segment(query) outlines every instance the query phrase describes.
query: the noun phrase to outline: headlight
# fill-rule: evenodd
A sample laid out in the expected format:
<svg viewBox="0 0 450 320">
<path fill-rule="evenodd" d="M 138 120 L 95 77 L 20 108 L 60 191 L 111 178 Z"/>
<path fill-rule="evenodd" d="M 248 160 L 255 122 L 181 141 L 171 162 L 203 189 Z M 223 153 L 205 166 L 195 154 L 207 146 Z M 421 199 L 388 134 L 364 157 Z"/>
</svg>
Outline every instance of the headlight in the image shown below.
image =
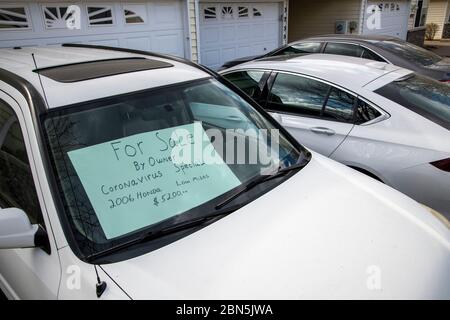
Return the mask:
<svg viewBox="0 0 450 320">
<path fill-rule="evenodd" d="M 450 223 L 448 219 L 442 214 L 431 208 L 422 204 L 429 212 L 437 218 L 446 226 L 450 229 Z"/>
</svg>

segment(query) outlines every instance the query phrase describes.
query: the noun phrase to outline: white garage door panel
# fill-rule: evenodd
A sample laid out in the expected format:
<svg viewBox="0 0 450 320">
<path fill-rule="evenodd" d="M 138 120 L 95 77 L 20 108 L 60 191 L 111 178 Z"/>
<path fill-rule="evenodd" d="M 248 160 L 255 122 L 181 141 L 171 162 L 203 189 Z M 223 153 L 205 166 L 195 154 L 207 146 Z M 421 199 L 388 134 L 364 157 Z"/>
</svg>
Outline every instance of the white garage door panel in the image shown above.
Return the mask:
<svg viewBox="0 0 450 320">
<path fill-rule="evenodd" d="M 280 46 L 281 42 L 280 3 L 228 3 L 224 2 L 222 3 L 202 3 L 200 14 L 200 37 L 201 63 L 215 69 L 219 68 L 225 62 L 239 57 L 262 54 L 267 52 Z"/>
<path fill-rule="evenodd" d="M 29 16 L 30 28 L 26 30 L 8 30 L 0 32 L 0 47 L 50 45 L 72 42 L 122 47 L 133 49 L 156 51 L 180 56 L 184 56 L 184 36 L 182 0 L 167 0 L 165 1 L 150 1 L 137 3 L 117 2 L 85 2 L 79 5 L 81 9 L 81 30 L 70 30 L 65 27 L 65 21 L 61 21 L 60 28 L 50 28 L 45 25 L 45 18 L 44 11 L 46 7 L 66 7 L 74 2 L 44 3 L 24 3 L 19 5 L 25 6 Z M 111 9 L 112 23 L 108 25 L 89 25 L 87 10 L 87 6 L 98 6 Z M 125 10 L 132 10 L 142 19 L 144 23 L 131 23 L 126 21 Z"/>
<path fill-rule="evenodd" d="M 374 29 L 372 30 L 367 27 L 367 19 L 374 13 L 368 13 L 366 12 L 364 21 L 363 32 L 365 34 L 371 34 L 388 35 L 398 37 L 402 39 L 406 39 L 407 35 L 408 22 L 409 14 L 409 1 L 405 0 L 400 0 L 396 1 L 367 1 L 367 8 L 372 5 L 380 6 L 379 7 L 381 10 L 381 29 Z"/>
</svg>

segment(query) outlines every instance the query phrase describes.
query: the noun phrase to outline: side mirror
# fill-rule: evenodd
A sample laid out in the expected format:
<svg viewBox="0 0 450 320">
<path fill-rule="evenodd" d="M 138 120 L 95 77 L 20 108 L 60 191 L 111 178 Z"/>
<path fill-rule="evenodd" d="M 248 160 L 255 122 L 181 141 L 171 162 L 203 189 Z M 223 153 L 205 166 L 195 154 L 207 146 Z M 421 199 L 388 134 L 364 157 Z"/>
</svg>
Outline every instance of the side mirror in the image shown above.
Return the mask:
<svg viewBox="0 0 450 320">
<path fill-rule="evenodd" d="M 0 249 L 9 249 L 22 248 L 39 247 L 43 248 L 48 254 L 50 249 L 50 248 L 46 231 L 40 226 L 31 224 L 30 220 L 23 210 L 16 208 L 9 208 L 5 209 L 0 209 Z"/>
</svg>

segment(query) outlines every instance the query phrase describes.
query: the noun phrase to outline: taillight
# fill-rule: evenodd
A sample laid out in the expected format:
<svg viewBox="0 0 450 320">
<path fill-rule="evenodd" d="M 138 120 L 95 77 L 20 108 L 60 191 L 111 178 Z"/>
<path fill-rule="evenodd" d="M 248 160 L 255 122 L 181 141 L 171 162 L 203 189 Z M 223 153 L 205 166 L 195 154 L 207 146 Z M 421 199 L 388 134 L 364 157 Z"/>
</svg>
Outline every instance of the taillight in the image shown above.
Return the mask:
<svg viewBox="0 0 450 320">
<path fill-rule="evenodd" d="M 450 172 L 450 158 L 449 158 L 441 160 L 432 162 L 430 164 L 441 170 L 448 172 Z"/>
<path fill-rule="evenodd" d="M 441 80 L 438 81 L 445 83 L 450 83 L 450 79 L 445 79 Z"/>
</svg>

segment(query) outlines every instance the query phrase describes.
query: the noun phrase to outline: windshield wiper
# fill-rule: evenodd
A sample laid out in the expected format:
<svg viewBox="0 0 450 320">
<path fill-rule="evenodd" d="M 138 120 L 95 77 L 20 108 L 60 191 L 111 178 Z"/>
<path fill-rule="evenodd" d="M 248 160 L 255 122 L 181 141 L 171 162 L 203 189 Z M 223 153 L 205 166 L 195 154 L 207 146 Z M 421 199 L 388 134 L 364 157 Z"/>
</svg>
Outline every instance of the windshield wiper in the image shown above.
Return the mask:
<svg viewBox="0 0 450 320">
<path fill-rule="evenodd" d="M 196 218 L 192 219 L 163 228 L 155 230 L 150 231 L 142 234 L 138 237 L 130 241 L 122 243 L 118 245 L 105 250 L 94 254 L 88 257 L 88 260 L 91 261 L 102 256 L 108 255 L 118 251 L 122 250 L 131 246 L 175 233 L 202 225 L 205 223 L 218 218 L 223 217 L 239 209 L 243 205 L 237 205 L 221 210 L 216 210 L 209 214 Z"/>
<path fill-rule="evenodd" d="M 302 161 L 302 162 L 283 168 L 280 167 L 275 173 L 268 175 L 262 175 L 246 184 L 243 188 L 239 190 L 226 199 L 215 206 L 215 209 L 220 209 L 222 208 L 232 201 L 237 198 L 241 195 L 247 192 L 256 186 L 262 183 L 281 177 L 291 171 L 303 168 L 307 164 Z"/>
</svg>

